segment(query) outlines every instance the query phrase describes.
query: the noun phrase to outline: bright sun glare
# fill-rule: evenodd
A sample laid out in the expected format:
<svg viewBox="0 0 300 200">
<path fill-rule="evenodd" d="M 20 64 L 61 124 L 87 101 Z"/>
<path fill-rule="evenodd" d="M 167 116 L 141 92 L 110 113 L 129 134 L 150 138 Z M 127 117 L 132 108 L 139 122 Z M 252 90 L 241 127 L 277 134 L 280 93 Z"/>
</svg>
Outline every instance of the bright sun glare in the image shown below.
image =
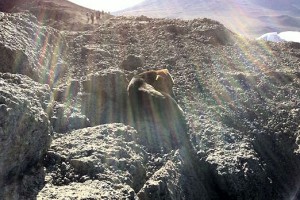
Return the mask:
<svg viewBox="0 0 300 200">
<path fill-rule="evenodd" d="M 102 10 L 112 12 L 124 9 L 135 5 L 143 1 L 144 0 L 68 0 L 79 5 L 92 9 L 98 10 Z"/>
</svg>

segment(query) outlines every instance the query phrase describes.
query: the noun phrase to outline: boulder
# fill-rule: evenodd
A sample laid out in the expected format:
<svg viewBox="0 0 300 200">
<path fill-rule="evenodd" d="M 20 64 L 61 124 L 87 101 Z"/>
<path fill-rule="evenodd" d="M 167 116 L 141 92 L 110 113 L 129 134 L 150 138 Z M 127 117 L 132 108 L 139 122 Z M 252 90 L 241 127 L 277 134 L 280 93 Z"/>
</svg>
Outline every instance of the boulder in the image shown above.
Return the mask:
<svg viewBox="0 0 300 200">
<path fill-rule="evenodd" d="M 92 125 L 111 122 L 123 122 L 126 118 L 127 96 L 126 88 L 128 84 L 126 76 L 122 71 L 118 70 L 112 70 L 108 69 L 95 74 L 91 74 L 86 77 L 86 79 L 82 80 L 82 89 L 81 98 L 82 114 L 86 115 L 89 119 Z"/>
<path fill-rule="evenodd" d="M 122 69 L 130 71 L 137 70 L 139 68 L 143 67 L 144 63 L 143 59 L 141 57 L 134 55 L 128 55 L 125 60 L 122 61 L 121 65 L 121 69 Z"/>
<path fill-rule="evenodd" d="M 51 123 L 55 132 L 62 133 L 67 132 L 73 130 L 84 128 L 90 126 L 89 120 L 86 116 L 81 113 L 80 106 L 78 103 L 77 97 L 80 90 L 80 81 L 73 79 L 66 83 L 62 84 L 52 90 L 52 95 L 51 110 L 49 107 L 48 112 Z"/>
<path fill-rule="evenodd" d="M 83 128 L 88 127 L 90 126 L 90 122 L 88 118 L 84 115 L 81 114 L 79 109 L 78 109 L 74 106 L 75 105 L 71 106 L 66 103 L 67 104 L 60 104 L 56 102 L 54 102 L 51 111 L 50 120 L 51 124 L 53 127 L 53 131 L 59 133 L 63 133 L 74 130 Z"/>
<path fill-rule="evenodd" d="M 34 80 L 43 83 L 47 83 L 51 85 L 56 82 L 66 73 L 65 56 L 65 51 L 67 46 L 63 35 L 55 29 L 39 24 L 36 17 L 28 13 L 16 13 L 12 14 L 0 13 L 0 39 L 0 53 L 3 58 L 0 62 L 0 72 L 5 73 L 15 73 L 27 75 Z"/>
<path fill-rule="evenodd" d="M 42 191 L 38 194 L 38 199 L 69 198 L 79 198 L 83 199 L 90 198 L 111 198 L 120 199 L 124 198 L 129 199 L 136 199 L 136 192 L 141 188 L 146 176 L 146 169 L 144 165 L 147 155 L 140 145 L 134 142 L 138 140 L 138 133 L 132 127 L 121 124 L 107 124 L 73 131 L 68 134 L 53 140 L 50 151 L 45 160 L 45 165 L 47 168 L 46 184 Z"/>
<path fill-rule="evenodd" d="M 9 199 L 12 197 L 19 199 L 22 192 L 24 192 L 24 183 L 28 188 L 32 187 L 36 187 L 36 185 L 32 186 L 33 182 L 29 181 L 29 183 L 26 182 L 26 174 L 31 173 L 32 168 L 36 168 L 37 174 L 41 174 L 40 168 L 36 167 L 43 157 L 50 145 L 52 131 L 50 125 L 47 115 L 45 111 L 49 97 L 49 87 L 46 85 L 42 85 L 32 81 L 30 78 L 20 75 L 14 75 L 6 73 L 0 73 L 0 158 L 0 188 L 2 188 L 0 192 L 0 199 Z"/>
<path fill-rule="evenodd" d="M 208 176 L 209 172 L 207 167 L 205 163 L 201 163 L 199 162 L 196 164 L 197 157 L 192 156 L 188 150 L 184 147 L 169 154 L 168 160 L 148 179 L 141 189 L 137 194 L 140 199 L 150 200 L 153 199 L 162 200 L 166 199 L 170 200 L 191 199 L 217 199 L 217 194 L 211 191 L 210 188 L 213 185 L 209 185 L 214 181 L 211 181 L 211 177 Z"/>
<path fill-rule="evenodd" d="M 53 99 L 58 102 L 65 102 L 70 100 L 77 96 L 80 90 L 80 83 L 78 80 L 74 79 L 70 80 L 66 83 L 62 84 L 57 87 L 56 86 L 53 90 Z"/>
<path fill-rule="evenodd" d="M 35 77 L 33 69 L 31 67 L 28 57 L 23 51 L 16 49 L 12 49 L 8 47 L 4 46 L 4 44 L 0 44 L 0 51 L 3 57 L 0 62 L 0 72 L 7 73 L 18 73 L 30 76 L 34 79 L 38 79 Z"/>
</svg>

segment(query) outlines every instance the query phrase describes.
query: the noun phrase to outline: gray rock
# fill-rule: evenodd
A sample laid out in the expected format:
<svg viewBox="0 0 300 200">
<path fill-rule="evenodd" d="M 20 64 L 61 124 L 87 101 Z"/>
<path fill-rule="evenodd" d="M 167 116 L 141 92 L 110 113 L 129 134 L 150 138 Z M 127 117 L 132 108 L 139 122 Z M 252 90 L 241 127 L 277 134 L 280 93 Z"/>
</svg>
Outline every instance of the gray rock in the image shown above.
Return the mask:
<svg viewBox="0 0 300 200">
<path fill-rule="evenodd" d="M 60 102 L 65 102 L 71 100 L 77 96 L 80 91 L 80 84 L 79 80 L 73 80 L 75 79 L 71 80 L 70 80 L 66 83 L 62 84 L 57 87 L 56 86 L 53 90 L 53 100 Z"/>
<path fill-rule="evenodd" d="M 137 199 L 135 193 L 132 188 L 127 185 L 113 185 L 109 182 L 96 180 L 88 180 L 82 183 L 73 182 L 68 185 L 59 186 L 51 185 L 46 185 L 44 189 L 38 194 L 37 198 L 38 200 L 51 199 L 56 199 L 60 200 L 67 199 L 130 199 L 132 200 Z"/>
<path fill-rule="evenodd" d="M 63 76 L 66 71 L 66 67 L 64 59 L 65 51 L 67 46 L 65 41 L 63 35 L 53 28 L 42 26 L 33 15 L 26 13 L 5 14 L 4 13 L 0 21 L 0 53 L 3 57 L 0 62 L 0 72 L 5 73 L 7 72 L 12 73 L 17 73 L 26 75 L 39 82 L 43 83 L 47 83 L 51 85 Z"/>
<path fill-rule="evenodd" d="M 49 114 L 55 122 L 54 128 L 62 128 L 62 124 L 74 126 L 87 117 L 92 121 L 92 125 L 122 121 L 131 125 L 127 110 L 126 88 L 128 83 L 125 77 L 132 77 L 134 71 L 145 71 L 150 69 L 167 68 L 173 76 L 175 83 L 173 88 L 176 101 L 184 111 L 189 127 L 189 134 L 180 151 L 161 151 L 158 142 L 147 143 L 147 137 L 162 136 L 169 130 L 158 123 L 141 123 L 137 131 L 124 125 L 109 124 L 80 130 L 65 134 L 55 134 L 56 139 L 52 150 L 48 152 L 44 162 L 47 170 L 46 177 L 39 166 L 25 170 L 16 190 L 16 184 L 6 185 L 2 193 L 11 194 L 7 199 L 22 199 L 19 191 L 32 195 L 37 193 L 42 182 L 46 182 L 45 187 L 39 195 L 40 199 L 59 199 L 68 198 L 97 199 L 121 198 L 136 199 L 140 198 L 177 199 L 299 199 L 298 187 L 300 178 L 299 135 L 299 45 L 288 43 L 274 44 L 254 41 L 237 36 L 218 22 L 207 19 L 182 20 L 176 19 L 138 19 L 134 17 L 115 17 L 97 25 L 84 25 L 80 29 L 89 31 L 65 31 L 60 33 L 53 29 L 41 25 L 28 13 L 9 14 L 0 13 L 0 41 L 3 58 L 1 70 L 16 73 L 12 67 L 18 63 L 14 58 L 21 57 L 23 62 L 21 73 L 33 72 L 29 76 L 40 81 L 46 80 L 60 94 L 52 97 L 59 102 Z M 39 92 L 32 86 L 29 90 L 18 89 L 25 97 L 19 101 L 31 102 L 32 98 L 27 98 L 27 94 L 47 99 L 44 92 Z M 7 123 L 6 119 L 8 106 L 0 105 L 2 123 Z M 40 102 L 41 106 L 45 109 L 54 103 Z M 9 78 L 16 83 L 20 83 L 26 79 Z M 64 73 L 66 57 L 68 62 L 68 73 Z M 6 130 L 1 127 L 0 132 L 5 140 Z M 74 80 L 74 87 L 70 85 L 67 80 Z M 35 109 L 35 103 L 26 106 Z M 125 68 L 121 71 L 123 60 Z M 68 121 L 70 115 L 74 121 Z M 134 57 L 131 62 L 130 54 Z M 77 24 L 79 30 L 81 25 Z"/>
<path fill-rule="evenodd" d="M 130 71 L 137 70 L 139 68 L 143 67 L 144 63 L 142 58 L 138 56 L 134 55 L 128 55 L 125 60 L 122 61 L 121 65 L 121 69 L 127 70 Z"/>
<path fill-rule="evenodd" d="M 180 148 L 180 149 L 173 152 L 169 155 L 169 160 L 148 179 L 137 195 L 141 199 L 149 200 L 154 199 L 162 200 L 165 199 L 171 200 L 188 199 L 211 199 L 218 198 L 218 195 L 215 191 L 211 190 L 212 185 L 211 177 L 208 175 L 209 173 L 208 169 L 205 163 L 197 162 L 197 157 L 190 153 L 185 147 Z"/>
<path fill-rule="evenodd" d="M 34 79 L 36 80 L 37 78 L 34 74 L 34 72 L 31 66 L 27 55 L 21 50 L 17 50 L 4 46 L 4 44 L 0 44 L 0 51 L 3 57 L 0 62 L 0 66 L 1 66 L 0 72 L 5 73 L 17 73 L 26 75 L 30 76 Z"/>
<path fill-rule="evenodd" d="M 0 158 L 0 187 L 2 188 L 0 192 L 0 198 L 8 199 L 11 197 L 19 197 L 21 199 L 22 194 L 25 190 L 24 183 L 28 188 L 33 187 L 38 187 L 29 174 L 32 168 L 37 167 L 37 171 L 36 174 L 41 174 L 42 172 L 37 165 L 40 162 L 50 145 L 52 130 L 51 130 L 47 114 L 44 110 L 46 101 L 49 101 L 49 87 L 46 85 L 42 85 L 32 81 L 32 80 L 25 76 L 0 73 Z"/>
<path fill-rule="evenodd" d="M 73 105 L 68 105 L 68 103 L 63 104 L 59 104 L 55 102 L 51 105 L 52 107 L 53 108 L 47 110 L 51 110 L 50 119 L 51 125 L 53 126 L 53 130 L 58 133 L 64 133 L 69 131 L 83 128 L 88 127 L 90 126 L 90 122 L 88 118 L 84 115 L 81 114 L 79 109 L 78 109 Z"/>
<path fill-rule="evenodd" d="M 82 59 L 86 59 L 87 63 L 85 64 L 92 64 L 90 63 L 92 60 L 94 65 L 100 62 L 104 59 L 113 57 L 110 52 L 102 48 L 101 45 L 93 44 L 91 45 L 87 45 L 83 47 L 82 46 L 81 53 L 81 57 Z"/>
<path fill-rule="evenodd" d="M 81 82 L 83 87 L 81 96 L 82 114 L 86 115 L 89 119 L 92 125 L 111 122 L 121 122 L 126 119 L 127 95 L 126 89 L 128 82 L 124 72 L 117 70 L 112 70 L 108 69 L 97 73 L 88 75 L 86 79 Z"/>
<path fill-rule="evenodd" d="M 68 134 L 53 140 L 50 150 L 57 153 L 48 155 L 47 170 L 47 184 L 39 194 L 37 199 L 50 199 L 55 198 L 59 199 L 66 198 L 106 198 L 104 197 L 119 199 L 124 198 L 135 199 L 136 195 L 134 191 L 138 191 L 145 179 L 146 171 L 144 164 L 147 155 L 143 150 L 141 146 L 136 143 L 139 134 L 131 127 L 120 124 L 108 124 L 74 131 Z"/>
</svg>

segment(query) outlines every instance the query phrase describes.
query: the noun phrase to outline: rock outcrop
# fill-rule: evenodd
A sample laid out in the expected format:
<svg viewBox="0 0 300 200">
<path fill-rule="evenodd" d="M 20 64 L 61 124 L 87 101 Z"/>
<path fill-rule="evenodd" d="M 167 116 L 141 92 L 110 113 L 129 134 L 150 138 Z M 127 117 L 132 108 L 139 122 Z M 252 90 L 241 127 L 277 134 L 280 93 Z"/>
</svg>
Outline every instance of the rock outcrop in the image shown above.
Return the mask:
<svg viewBox="0 0 300 200">
<path fill-rule="evenodd" d="M 90 125 L 90 121 L 86 116 L 81 113 L 80 109 L 77 108 L 73 106 L 68 105 L 68 103 L 63 104 L 57 102 L 53 102 L 52 106 L 51 104 L 51 109 L 47 110 L 50 112 L 48 112 L 50 119 L 51 124 L 53 128 L 53 131 L 59 133 L 66 133 L 66 132 L 74 130 L 83 128 L 91 126 Z"/>
<path fill-rule="evenodd" d="M 82 86 L 82 93 L 80 94 L 81 102 L 81 110 L 83 114 L 87 116 L 90 121 L 91 125 L 97 125 L 105 123 L 118 122 L 122 122 L 126 121 L 127 116 L 126 112 L 127 104 L 127 94 L 126 89 L 128 82 L 127 78 L 124 72 L 120 70 L 110 69 L 102 70 L 97 73 L 88 75 L 87 77 L 83 78 L 81 82 Z"/>
<path fill-rule="evenodd" d="M 63 35 L 53 28 L 44 26 L 38 22 L 34 16 L 28 13 L 21 13 L 9 14 L 0 12 L 0 53 L 3 57 L 0 61 L 0 72 L 5 73 L 15 73 L 27 75 L 34 80 L 42 83 L 46 83 L 51 86 L 57 82 L 66 73 L 65 52 L 67 48 L 66 42 Z"/>
<path fill-rule="evenodd" d="M 253 41 L 237 36 L 218 22 L 208 19 L 182 20 L 138 18 L 132 17 L 116 17 L 95 25 L 89 24 L 87 31 L 59 31 L 40 25 L 30 13 L 7 14 L 1 13 L 0 24 L 0 49 L 6 58 L 1 60 L 0 69 L 8 73 L 1 75 L 0 83 L 1 87 L 0 102 L 1 148 L 14 147 L 8 144 L 17 144 L 19 151 L 4 149 L 0 151 L 1 179 L 2 185 L 6 185 L 5 193 L 11 192 L 7 199 L 35 196 L 39 199 L 62 199 L 67 197 L 82 199 L 118 199 L 122 198 L 137 199 L 299 199 L 300 136 L 299 131 L 300 118 L 299 105 L 300 71 L 299 67 L 300 57 L 299 45 L 292 43 L 277 44 Z M 133 128 L 128 114 L 127 83 L 135 74 L 152 69 L 168 69 L 174 80 L 173 90 L 176 102 L 183 109 L 187 127 L 182 133 L 186 140 L 182 146 L 166 151 L 152 151 L 151 147 L 156 148 L 156 142 L 150 145 L 144 142 L 146 135 L 152 132 L 161 133 L 165 129 L 156 123 L 142 128 Z M 13 73 L 23 73 L 40 82 L 44 82 L 43 77 L 50 77 L 49 88 L 34 82 L 25 76 Z M 7 133 L 15 134 L 18 127 L 22 128 L 22 139 L 11 140 Z M 42 155 L 49 146 L 50 125 L 55 131 L 51 147 L 44 158 Z M 42 157 L 46 172 L 37 164 Z M 23 62 L 19 66 L 16 58 L 21 58 Z M 9 164 L 3 164 L 8 161 L 14 161 Z M 39 29 L 42 34 L 35 34 Z M 12 157 L 5 157 L 8 152 Z M 7 181 L 8 173 L 11 181 Z M 27 188 L 22 187 L 29 183 Z M 157 111 L 153 114 L 161 114 Z"/>
<path fill-rule="evenodd" d="M 125 70 L 132 71 L 137 70 L 139 68 L 143 67 L 143 64 L 144 62 L 142 58 L 138 56 L 134 55 L 128 55 L 126 59 L 122 61 L 120 68 Z"/>
<path fill-rule="evenodd" d="M 20 75 L 14 75 L 6 73 L 0 73 L 0 170 L 0 185 L 1 189 L 0 194 L 0 199 L 17 199 L 30 198 L 36 193 L 39 186 L 34 182 L 43 182 L 43 171 L 41 165 L 38 166 L 50 145 L 52 131 L 50 125 L 47 115 L 45 111 L 49 97 L 49 87 L 46 85 L 42 85 L 32 81 L 28 77 Z"/>
<path fill-rule="evenodd" d="M 45 160 L 45 164 L 47 169 L 46 185 L 39 194 L 38 198 L 44 198 L 48 199 L 77 198 L 83 199 L 90 198 L 98 199 L 99 198 L 113 198 L 120 199 L 124 198 L 131 199 L 136 199 L 136 193 L 141 188 L 146 176 L 146 162 L 148 155 L 142 147 L 136 143 L 139 138 L 138 132 L 131 127 L 121 124 L 108 124 L 74 131 L 57 139 L 53 140 L 50 150 Z M 76 186 L 76 191 L 73 190 Z"/>
</svg>

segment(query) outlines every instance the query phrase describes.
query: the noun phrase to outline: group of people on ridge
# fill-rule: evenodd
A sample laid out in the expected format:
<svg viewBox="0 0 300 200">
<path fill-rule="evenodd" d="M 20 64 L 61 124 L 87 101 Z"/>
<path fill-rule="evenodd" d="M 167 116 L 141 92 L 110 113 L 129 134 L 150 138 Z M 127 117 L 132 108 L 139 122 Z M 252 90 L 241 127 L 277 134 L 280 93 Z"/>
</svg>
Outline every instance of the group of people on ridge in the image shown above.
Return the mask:
<svg viewBox="0 0 300 200">
<path fill-rule="evenodd" d="M 104 16 L 104 11 L 100 12 L 101 11 L 98 11 L 94 12 L 90 12 L 92 13 L 87 12 L 86 14 L 87 18 L 87 22 L 88 24 L 91 19 L 91 23 L 94 24 L 94 21 L 95 17 L 98 23 L 99 23 L 102 16 Z"/>
</svg>

